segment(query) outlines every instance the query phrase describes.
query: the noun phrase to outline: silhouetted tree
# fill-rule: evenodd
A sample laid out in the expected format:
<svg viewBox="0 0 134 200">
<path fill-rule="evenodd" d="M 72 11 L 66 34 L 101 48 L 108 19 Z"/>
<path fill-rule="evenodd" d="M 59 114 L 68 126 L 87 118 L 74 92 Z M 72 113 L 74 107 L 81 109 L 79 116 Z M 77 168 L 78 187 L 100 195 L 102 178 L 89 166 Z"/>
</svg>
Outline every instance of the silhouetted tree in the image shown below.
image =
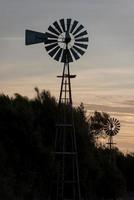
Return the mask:
<svg viewBox="0 0 134 200">
<path fill-rule="evenodd" d="M 13 98 L 3 94 L 0 95 L 0 174 L 0 199 L 5 200 L 15 200 L 22 199 L 28 200 L 39 199 L 37 200 L 47 199 L 50 191 L 50 185 L 52 177 L 55 172 L 55 165 L 53 151 L 53 146 L 55 135 L 55 126 L 57 118 L 58 109 L 58 105 L 54 97 L 47 91 L 40 92 L 38 88 L 35 88 L 36 96 L 33 100 L 16 93 Z M 85 200 L 94 200 L 102 198 L 116 198 L 125 193 L 125 183 L 126 183 L 128 191 L 134 191 L 133 182 L 134 178 L 134 174 L 133 170 L 134 166 L 134 154 L 129 154 L 125 155 L 117 149 L 113 149 L 116 155 L 117 161 L 117 166 L 111 166 L 108 161 L 109 150 L 104 146 L 96 146 L 96 140 L 95 142 L 96 135 L 103 135 L 103 126 L 109 116 L 107 113 L 100 113 L 96 111 L 90 119 L 87 118 L 83 103 L 79 106 L 73 108 L 74 120 L 76 131 L 76 137 L 78 150 L 80 181 L 82 197 Z M 68 120 L 72 115 L 71 110 L 69 106 L 63 105 L 66 106 Z"/>
<path fill-rule="evenodd" d="M 103 129 L 105 124 L 106 124 L 107 121 L 110 116 L 108 116 L 110 115 L 104 112 L 101 112 L 95 111 L 91 117 L 90 115 L 89 122 L 90 134 L 94 135 L 95 137 L 104 136 L 105 136 L 105 133 Z"/>
</svg>

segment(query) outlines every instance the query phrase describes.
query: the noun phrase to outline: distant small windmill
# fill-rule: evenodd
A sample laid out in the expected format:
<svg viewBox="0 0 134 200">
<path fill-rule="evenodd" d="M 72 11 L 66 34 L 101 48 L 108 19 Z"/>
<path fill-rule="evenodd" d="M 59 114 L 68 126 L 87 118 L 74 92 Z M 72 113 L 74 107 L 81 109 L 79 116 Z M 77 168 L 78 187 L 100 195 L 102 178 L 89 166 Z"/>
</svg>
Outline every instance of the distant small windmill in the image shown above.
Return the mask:
<svg viewBox="0 0 134 200">
<path fill-rule="evenodd" d="M 78 157 L 76 139 L 74 122 L 72 108 L 71 78 L 75 78 L 77 75 L 71 75 L 70 72 L 69 63 L 79 59 L 85 52 L 88 46 L 87 44 L 88 42 L 87 32 L 84 28 L 78 21 L 67 18 L 69 19 L 61 19 L 55 22 L 48 27 L 48 31 L 45 33 L 36 32 L 31 30 L 26 30 L 26 39 L 25 44 L 28 45 L 39 43 L 44 43 L 46 50 L 51 57 L 60 62 L 64 63 L 62 75 L 58 76 L 58 78 L 61 78 L 61 85 L 59 101 L 59 113 L 62 113 L 57 120 L 56 128 L 55 145 L 55 155 L 57 172 L 53 180 L 51 195 L 51 199 L 56 200 L 63 200 L 67 199 L 80 200 L 81 198 L 80 189 L 79 176 Z M 72 113 L 69 120 L 67 116 L 67 111 L 66 106 Z"/>
<path fill-rule="evenodd" d="M 110 151 L 110 163 L 112 159 L 112 157 L 111 152 L 112 148 L 115 143 L 113 141 L 113 136 L 114 136 L 119 132 L 120 128 L 120 124 L 119 120 L 118 120 L 114 118 L 109 118 L 107 121 L 107 122 L 104 127 L 104 130 L 105 132 L 108 136 L 108 143 L 107 143 L 109 147 Z"/>
</svg>

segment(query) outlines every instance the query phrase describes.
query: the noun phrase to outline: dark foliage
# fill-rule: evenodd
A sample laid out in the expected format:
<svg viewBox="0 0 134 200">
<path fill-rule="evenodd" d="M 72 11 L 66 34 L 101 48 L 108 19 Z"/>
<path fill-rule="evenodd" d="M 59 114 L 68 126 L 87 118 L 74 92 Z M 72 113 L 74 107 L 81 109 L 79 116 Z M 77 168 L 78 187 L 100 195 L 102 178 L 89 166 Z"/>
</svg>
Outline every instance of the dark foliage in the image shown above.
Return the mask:
<svg viewBox="0 0 134 200">
<path fill-rule="evenodd" d="M 55 131 L 56 116 L 58 110 L 58 106 L 54 97 L 52 97 L 48 91 L 39 92 L 37 88 L 35 88 L 37 95 L 34 99 L 29 99 L 18 94 L 11 98 L 2 94 L 0 96 L 0 199 L 4 200 L 7 199 L 11 200 L 36 199 L 40 200 L 48 198 L 50 188 L 49 188 L 52 176 L 55 171 L 55 166 L 53 154 L 53 146 Z M 134 154 L 125 155 L 117 149 L 113 150 L 116 157 L 116 165 L 109 165 L 109 150 L 104 147 L 96 147 L 94 135 L 96 129 L 97 133 L 102 130 L 103 123 L 108 116 L 106 113 L 101 114 L 96 112 L 97 123 L 95 125 L 93 117 L 89 121 L 86 117 L 86 113 L 82 104 L 78 107 L 73 109 L 76 132 L 78 151 L 79 163 L 80 179 L 81 191 L 83 199 L 93 199 L 110 198 L 117 199 L 115 198 L 121 196 L 127 191 L 125 190 L 134 191 L 133 181 L 134 177 L 133 168 L 134 170 Z M 68 117 L 70 114 L 68 110 Z"/>
</svg>

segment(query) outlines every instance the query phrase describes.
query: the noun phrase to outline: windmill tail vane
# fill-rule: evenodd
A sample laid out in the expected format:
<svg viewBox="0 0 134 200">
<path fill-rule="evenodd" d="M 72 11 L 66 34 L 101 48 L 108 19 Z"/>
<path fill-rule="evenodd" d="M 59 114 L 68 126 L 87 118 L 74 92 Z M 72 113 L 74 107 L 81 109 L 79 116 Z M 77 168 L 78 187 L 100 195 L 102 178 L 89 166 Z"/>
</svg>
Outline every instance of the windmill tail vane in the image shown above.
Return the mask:
<svg viewBox="0 0 134 200">
<path fill-rule="evenodd" d="M 45 43 L 47 40 L 47 35 L 44 33 L 42 33 L 30 30 L 26 29 L 28 30 L 25 30 L 25 45 L 31 45 L 39 43 Z"/>
</svg>

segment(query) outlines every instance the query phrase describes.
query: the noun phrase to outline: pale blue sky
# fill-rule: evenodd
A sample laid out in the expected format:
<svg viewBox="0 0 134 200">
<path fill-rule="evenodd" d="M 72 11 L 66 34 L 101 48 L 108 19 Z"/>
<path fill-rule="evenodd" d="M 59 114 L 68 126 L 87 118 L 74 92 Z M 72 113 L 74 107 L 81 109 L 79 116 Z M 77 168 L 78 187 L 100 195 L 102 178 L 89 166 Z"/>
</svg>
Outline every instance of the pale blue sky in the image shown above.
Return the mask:
<svg viewBox="0 0 134 200">
<path fill-rule="evenodd" d="M 58 99 L 60 83 L 56 78 L 57 74 L 61 73 L 62 63 L 58 63 L 49 56 L 45 50 L 43 44 L 39 44 L 30 46 L 25 46 L 24 37 L 24 33 L 25 29 L 31 29 L 37 31 L 46 32 L 49 25 L 61 18 L 70 18 L 75 19 L 85 26 L 89 34 L 89 46 L 87 52 L 76 62 L 70 64 L 72 73 L 77 74 L 77 78 L 72 82 L 74 103 L 78 104 L 82 101 L 86 104 L 88 104 L 88 109 L 95 109 L 92 104 L 97 105 L 96 108 L 100 110 L 106 110 L 104 106 L 108 106 L 106 111 L 112 112 L 112 106 L 115 113 L 116 109 L 118 113 L 118 117 L 122 122 L 123 126 L 120 134 L 126 133 L 126 128 L 125 117 L 119 114 L 122 113 L 127 113 L 132 115 L 131 122 L 133 118 L 134 111 L 132 102 L 134 101 L 134 96 L 133 92 L 134 84 L 134 1 L 132 0 L 49 0 L 0 0 L 0 91 L 6 94 L 12 95 L 17 92 L 30 97 L 35 96 L 34 87 L 37 86 L 41 89 L 50 90 Z M 128 129 L 128 133 L 134 140 L 133 128 Z M 126 101 L 128 107 L 133 111 L 130 113 L 130 109 L 123 109 L 126 105 Z M 124 146 L 126 150 L 130 145 Z M 122 111 L 116 108 L 121 107 Z M 128 115 L 126 114 L 126 122 Z"/>
</svg>

